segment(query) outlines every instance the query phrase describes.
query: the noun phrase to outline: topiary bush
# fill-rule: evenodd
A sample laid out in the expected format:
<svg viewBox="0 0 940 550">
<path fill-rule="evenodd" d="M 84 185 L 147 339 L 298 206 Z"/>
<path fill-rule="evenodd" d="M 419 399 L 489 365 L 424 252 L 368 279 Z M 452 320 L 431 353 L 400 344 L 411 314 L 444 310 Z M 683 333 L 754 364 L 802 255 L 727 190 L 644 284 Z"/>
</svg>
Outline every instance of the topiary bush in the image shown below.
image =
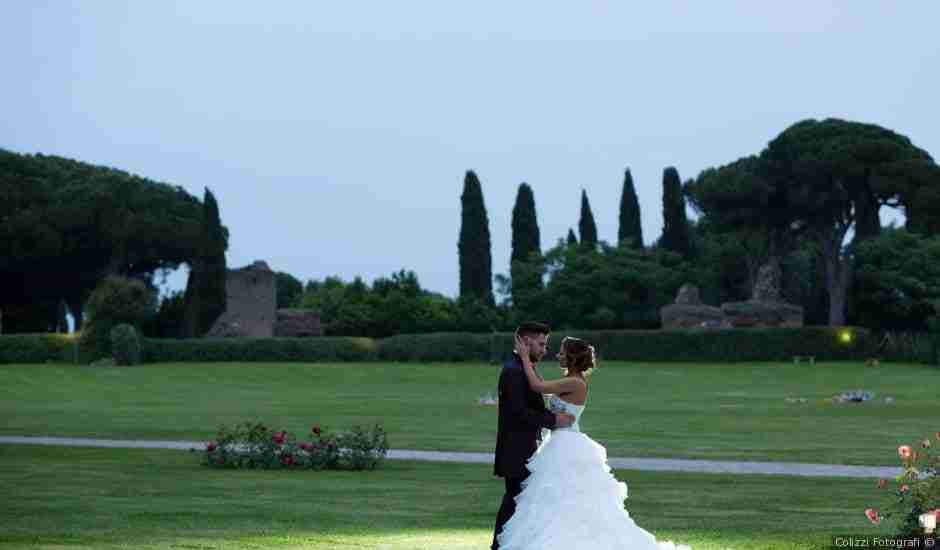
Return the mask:
<svg viewBox="0 0 940 550">
<path fill-rule="evenodd" d="M 140 339 L 136 329 L 132 326 L 126 323 L 122 323 L 115 326 L 110 330 L 109 334 L 112 356 L 116 364 L 120 366 L 128 366 L 140 363 L 141 357 L 141 348 Z"/>
<path fill-rule="evenodd" d="M 111 276 L 103 279 L 89 297 L 86 308 L 87 316 L 82 328 L 80 348 L 81 354 L 80 360 L 85 363 L 104 357 L 111 357 L 110 330 L 118 324 L 125 323 L 139 329 L 144 322 L 156 312 L 156 293 L 139 280 Z"/>
</svg>

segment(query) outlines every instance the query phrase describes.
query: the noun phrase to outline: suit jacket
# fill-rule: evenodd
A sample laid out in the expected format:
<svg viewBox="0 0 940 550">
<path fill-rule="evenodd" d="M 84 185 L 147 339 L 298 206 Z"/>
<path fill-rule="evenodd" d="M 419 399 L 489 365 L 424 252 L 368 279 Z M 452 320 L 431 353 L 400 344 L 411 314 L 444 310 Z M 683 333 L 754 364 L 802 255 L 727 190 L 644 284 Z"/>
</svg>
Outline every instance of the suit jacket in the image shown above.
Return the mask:
<svg viewBox="0 0 940 550">
<path fill-rule="evenodd" d="M 546 409 L 543 396 L 530 388 L 522 365 L 521 358 L 514 354 L 512 358 L 504 364 L 499 377 L 498 390 L 498 427 L 494 467 L 494 475 L 505 477 L 524 477 L 528 474 L 525 464 L 535 451 L 541 441 L 541 429 L 555 427 L 555 415 Z"/>
</svg>

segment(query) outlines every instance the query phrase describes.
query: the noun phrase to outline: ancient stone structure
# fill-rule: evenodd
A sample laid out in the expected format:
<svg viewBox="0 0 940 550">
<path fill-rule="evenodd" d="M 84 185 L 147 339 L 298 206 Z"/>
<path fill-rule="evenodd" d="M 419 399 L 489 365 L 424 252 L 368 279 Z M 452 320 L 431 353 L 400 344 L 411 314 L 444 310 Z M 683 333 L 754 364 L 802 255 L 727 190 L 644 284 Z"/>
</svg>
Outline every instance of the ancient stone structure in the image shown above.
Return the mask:
<svg viewBox="0 0 940 550">
<path fill-rule="evenodd" d="M 206 336 L 210 338 L 249 337 L 256 338 L 321 336 L 323 332 L 319 316 L 316 311 L 297 309 L 276 309 L 276 279 L 275 274 L 264 261 L 256 261 L 251 265 L 237 269 L 228 270 L 226 282 L 227 309 L 215 322 Z"/>
<path fill-rule="evenodd" d="M 272 337 L 274 333 L 273 329 L 276 318 L 276 290 L 275 275 L 264 261 L 256 261 L 251 265 L 238 269 L 228 270 L 226 282 L 226 311 L 217 319 L 208 333 L 206 337 Z"/>
<path fill-rule="evenodd" d="M 802 307 L 784 302 L 780 299 L 780 280 L 781 274 L 779 264 L 772 261 L 760 267 L 751 299 L 743 302 L 734 302 L 722 304 L 721 309 L 732 327 L 803 327 L 803 311 Z"/>
<path fill-rule="evenodd" d="M 318 313 L 316 311 L 304 309 L 278 309 L 276 313 L 276 322 L 274 328 L 274 335 L 278 337 L 302 337 L 323 336 L 323 330 Z"/>
<path fill-rule="evenodd" d="M 706 328 L 724 328 L 728 326 L 723 313 L 720 308 L 703 304 L 699 296 L 699 290 L 695 285 L 685 284 L 680 289 L 674 304 L 666 305 L 660 309 L 662 328 L 666 330 Z"/>
</svg>

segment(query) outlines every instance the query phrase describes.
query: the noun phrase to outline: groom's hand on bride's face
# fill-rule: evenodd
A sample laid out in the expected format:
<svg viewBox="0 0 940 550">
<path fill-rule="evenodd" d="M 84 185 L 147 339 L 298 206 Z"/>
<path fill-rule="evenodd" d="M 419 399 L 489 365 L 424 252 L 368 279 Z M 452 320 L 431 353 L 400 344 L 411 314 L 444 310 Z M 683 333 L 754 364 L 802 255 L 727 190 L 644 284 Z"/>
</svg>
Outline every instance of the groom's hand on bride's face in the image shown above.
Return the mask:
<svg viewBox="0 0 940 550">
<path fill-rule="evenodd" d="M 556 428 L 560 428 L 569 427 L 573 424 L 574 420 L 574 416 L 566 413 L 560 413 L 556 415 Z"/>
</svg>

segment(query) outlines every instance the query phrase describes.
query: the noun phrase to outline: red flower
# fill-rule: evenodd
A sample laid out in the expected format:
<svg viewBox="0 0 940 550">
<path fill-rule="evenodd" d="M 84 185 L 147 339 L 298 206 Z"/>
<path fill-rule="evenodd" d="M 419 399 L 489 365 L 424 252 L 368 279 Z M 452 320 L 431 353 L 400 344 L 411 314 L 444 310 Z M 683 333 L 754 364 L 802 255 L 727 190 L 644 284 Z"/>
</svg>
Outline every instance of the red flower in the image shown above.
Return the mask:
<svg viewBox="0 0 940 550">
<path fill-rule="evenodd" d="M 871 523 L 876 525 L 881 523 L 882 519 L 879 515 L 878 510 L 869 508 L 865 510 L 865 514 L 868 519 Z"/>
<path fill-rule="evenodd" d="M 210 441 L 207 445 L 206 449 L 208 452 L 212 452 L 216 450 L 217 446 L 216 442 L 214 441 Z"/>
<path fill-rule="evenodd" d="M 295 464 L 294 458 L 290 455 L 286 454 L 281 457 L 281 463 L 284 465 L 289 466 Z"/>
<path fill-rule="evenodd" d="M 885 479 L 880 479 L 878 483 L 878 487 L 881 488 L 885 488 L 887 484 L 887 480 Z"/>
<path fill-rule="evenodd" d="M 310 443 L 305 442 L 300 445 L 301 449 L 308 452 L 312 452 L 314 446 Z"/>
<path fill-rule="evenodd" d="M 286 439 L 286 432 L 282 431 L 277 433 L 272 437 L 272 441 L 276 444 L 280 445 L 285 443 Z"/>
<path fill-rule="evenodd" d="M 312 433 L 318 436 L 321 434 L 321 429 L 319 425 L 315 425 L 312 429 Z M 937 434 L 940 435 L 940 433 Z"/>
</svg>

